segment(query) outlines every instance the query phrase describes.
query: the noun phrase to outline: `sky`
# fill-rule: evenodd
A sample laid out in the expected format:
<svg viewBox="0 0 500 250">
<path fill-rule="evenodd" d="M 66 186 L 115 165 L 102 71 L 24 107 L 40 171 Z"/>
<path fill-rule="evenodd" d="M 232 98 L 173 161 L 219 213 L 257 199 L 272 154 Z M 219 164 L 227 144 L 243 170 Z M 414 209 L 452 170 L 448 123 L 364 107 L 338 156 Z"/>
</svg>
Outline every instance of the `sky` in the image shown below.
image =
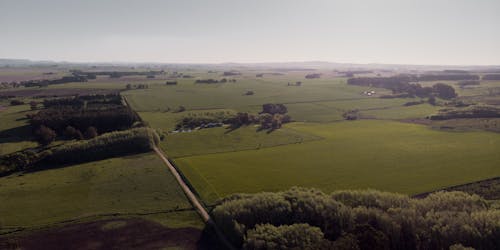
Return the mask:
<svg viewBox="0 0 500 250">
<path fill-rule="evenodd" d="M 500 65 L 500 0 L 283 0 L 79 0 L 0 0 L 0 58 L 86 62 L 153 62 L 176 63 L 211 63 L 234 62 L 246 63 L 263 62 L 323 61 L 346 63 L 366 63 L 456 65 Z"/>
</svg>

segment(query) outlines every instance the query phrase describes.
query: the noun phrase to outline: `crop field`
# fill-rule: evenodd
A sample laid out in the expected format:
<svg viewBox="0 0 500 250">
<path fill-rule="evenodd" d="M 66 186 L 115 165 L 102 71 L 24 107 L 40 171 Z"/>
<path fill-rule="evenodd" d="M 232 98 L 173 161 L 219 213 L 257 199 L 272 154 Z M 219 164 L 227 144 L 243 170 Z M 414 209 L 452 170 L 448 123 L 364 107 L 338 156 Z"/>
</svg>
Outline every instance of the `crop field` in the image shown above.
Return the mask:
<svg viewBox="0 0 500 250">
<path fill-rule="evenodd" d="M 20 228 L 35 228 L 53 225 L 70 220 L 81 220 L 100 219 L 112 217 L 138 217 L 156 221 L 171 227 L 201 227 L 201 221 L 175 180 L 155 154 L 150 153 L 86 163 L 68 167 L 8 176 L 0 178 L 0 215 L 0 224 L 3 230 L 14 230 Z"/>
<path fill-rule="evenodd" d="M 255 150 L 177 158 L 175 162 L 185 174 L 207 203 L 212 203 L 218 198 L 234 193 L 284 190 L 292 186 L 316 187 L 327 192 L 340 189 L 369 188 L 412 194 L 423 192 L 500 175 L 498 164 L 500 156 L 497 152 L 500 147 L 500 135 L 488 132 L 467 132 L 461 133 L 436 131 L 421 125 L 386 121 L 375 121 L 364 120 L 360 121 L 319 124 L 295 123 L 285 127 L 316 135 L 326 139 L 297 144 Z"/>
</svg>

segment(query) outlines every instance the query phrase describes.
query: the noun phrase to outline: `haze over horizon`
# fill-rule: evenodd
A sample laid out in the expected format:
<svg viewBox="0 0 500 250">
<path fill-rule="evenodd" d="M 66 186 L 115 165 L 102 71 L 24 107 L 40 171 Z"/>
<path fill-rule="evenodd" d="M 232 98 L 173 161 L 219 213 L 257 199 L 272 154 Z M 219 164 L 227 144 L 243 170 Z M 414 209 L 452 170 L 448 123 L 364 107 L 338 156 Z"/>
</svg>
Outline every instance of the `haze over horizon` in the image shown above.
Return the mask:
<svg viewBox="0 0 500 250">
<path fill-rule="evenodd" d="M 0 27 L 3 37 L 0 49 L 0 58 L 12 58 L 80 62 L 147 62 L 170 63 L 223 63 L 227 62 L 244 63 L 323 61 L 343 63 L 364 63 L 438 65 L 500 65 L 500 30 L 497 26 L 500 22 L 500 1 L 490 0 L 469 1 L 465 0 L 410 1 L 385 0 L 365 2 L 359 1 L 297 1 L 257 0 L 253 2 L 233 0 L 197 1 L 162 1 L 156 0 L 140 1 L 74 1 L 52 0 L 42 2 L 31 0 L 2 0 L 0 4 Z"/>
</svg>

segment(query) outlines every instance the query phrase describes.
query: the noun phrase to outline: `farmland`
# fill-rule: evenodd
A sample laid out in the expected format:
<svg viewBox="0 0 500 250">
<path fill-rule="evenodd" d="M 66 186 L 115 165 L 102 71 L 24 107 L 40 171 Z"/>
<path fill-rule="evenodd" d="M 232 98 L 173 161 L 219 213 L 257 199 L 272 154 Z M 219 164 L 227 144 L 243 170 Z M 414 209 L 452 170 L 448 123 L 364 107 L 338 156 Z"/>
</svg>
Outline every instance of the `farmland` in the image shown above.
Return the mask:
<svg viewBox="0 0 500 250">
<path fill-rule="evenodd" d="M 174 179 L 164 167 L 156 155 L 150 153 L 126 157 L 110 159 L 76 165 L 69 167 L 8 176 L 0 179 L 0 194 L 2 201 L 0 212 L 3 215 L 0 222 L 3 230 L 29 229 L 40 228 L 68 221 L 83 221 L 116 217 L 133 218 L 141 217 L 159 222 L 169 226 L 177 227 L 182 226 L 200 226 L 198 217 Z M 183 218 L 179 222 L 176 217 Z"/>
<path fill-rule="evenodd" d="M 391 89 L 351 85 L 346 77 L 325 69 L 289 70 L 230 68 L 214 71 L 209 68 L 184 68 L 180 67 L 167 70 L 151 79 L 141 75 L 130 75 L 114 78 L 100 75 L 85 82 L 73 82 L 37 87 L 19 87 L 0 90 L 0 144 L 0 155 L 45 149 L 40 155 L 56 153 L 57 146 L 85 145 L 86 136 L 67 138 L 65 127 L 69 124 L 84 132 L 91 120 L 101 133 L 117 130 L 134 131 L 135 126 L 146 126 L 159 135 L 158 146 L 175 165 L 191 189 L 209 209 L 213 208 L 221 198 L 238 193 L 280 192 L 295 186 L 314 188 L 326 193 L 347 189 L 375 189 L 411 195 L 438 190 L 500 176 L 498 151 L 500 147 L 499 118 L 463 118 L 444 120 L 427 119 L 443 110 L 465 109 L 472 105 L 498 105 L 497 81 L 484 81 L 472 87 L 461 88 L 456 81 L 443 81 L 459 93 L 455 100 L 438 98 L 432 103 L 429 97 L 400 95 Z M 57 164 L 39 169 L 20 171 L 0 177 L 1 215 L 1 232 L 27 246 L 38 237 L 45 238 L 52 232 L 62 235 L 82 234 L 76 241 L 88 242 L 89 230 L 100 230 L 111 237 L 98 239 L 103 244 L 128 244 L 115 242 L 117 235 L 102 228 L 112 227 L 125 234 L 134 233 L 133 226 L 157 232 L 149 239 L 163 246 L 178 246 L 172 243 L 176 230 L 188 232 L 186 243 L 191 246 L 200 238 L 203 222 L 159 157 L 152 153 L 132 153 L 137 147 L 132 145 L 127 154 L 101 156 L 107 159 L 74 164 Z M 186 119 L 231 118 L 243 113 L 261 119 L 265 104 L 282 105 L 291 120 L 273 129 L 264 129 L 259 120 L 235 125 L 230 123 L 186 128 L 180 125 Z M 36 143 L 32 125 L 35 112 L 58 133 L 47 146 Z M 106 107 L 123 106 L 115 110 L 128 110 L 140 116 L 116 127 L 107 127 L 116 111 L 105 113 Z M 56 122 L 50 112 L 64 109 L 59 105 L 42 105 L 43 101 L 51 98 L 69 98 L 72 104 L 84 103 L 72 107 L 66 106 Z M 87 105 L 87 101 L 79 102 L 77 98 L 104 98 L 98 95 L 108 95 L 109 101 L 118 99 L 120 104 L 115 103 Z M 467 188 L 471 193 L 479 190 L 494 198 L 496 187 Z M 117 67 L 116 72 L 146 72 L 146 69 L 128 69 Z M 238 75 L 224 76 L 222 71 L 239 71 Z M 423 82 L 422 86 L 431 88 L 438 82 Z M 28 104 L 35 100 L 39 105 L 33 111 Z M 321 78 L 305 79 L 307 74 L 318 74 Z M 88 114 L 85 122 L 79 121 L 81 112 Z M 23 105 L 11 105 L 12 100 L 25 101 Z M 103 143 L 109 143 L 105 134 L 99 135 Z M 55 77 L 63 77 L 65 70 L 60 70 Z M 79 158 L 64 155 L 64 148 L 61 159 Z M 43 78 L 43 70 L 32 73 Z M 148 240 L 147 230 L 139 238 Z M 182 71 L 188 78 L 179 77 L 178 71 Z M 165 234 L 165 240 L 154 237 Z M 392 74 L 381 72 L 384 77 Z M 167 86 L 166 81 L 176 82 Z M 366 76 L 375 77 L 375 72 Z"/>
<path fill-rule="evenodd" d="M 245 192 L 274 191 L 283 190 L 293 186 L 315 187 L 328 192 L 341 189 L 372 188 L 409 194 L 414 194 L 453 185 L 475 181 L 500 175 L 498 164 L 500 157 L 496 152 L 500 146 L 500 135 L 486 132 L 455 133 L 431 130 L 421 125 L 384 121 L 357 121 L 328 124 L 307 124 L 301 123 L 291 124 L 286 127 L 326 138 L 322 140 L 257 150 L 196 156 L 175 159 L 176 163 L 187 176 L 208 203 L 232 193 Z"/>
</svg>

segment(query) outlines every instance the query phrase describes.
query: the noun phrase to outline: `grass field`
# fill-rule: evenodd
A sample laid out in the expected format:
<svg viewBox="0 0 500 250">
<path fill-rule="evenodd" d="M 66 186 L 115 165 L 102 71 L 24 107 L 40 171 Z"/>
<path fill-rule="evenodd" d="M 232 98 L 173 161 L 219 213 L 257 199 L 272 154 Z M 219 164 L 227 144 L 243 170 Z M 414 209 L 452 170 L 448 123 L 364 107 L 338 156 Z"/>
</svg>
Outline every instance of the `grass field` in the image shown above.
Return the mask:
<svg viewBox="0 0 500 250">
<path fill-rule="evenodd" d="M 211 203 L 216 199 L 233 193 L 283 190 L 292 186 L 316 187 L 328 192 L 339 189 L 360 188 L 370 188 L 412 194 L 428 191 L 444 187 L 483 179 L 500 175 L 498 147 L 500 149 L 500 135 L 487 132 L 468 132 L 460 133 L 436 131 L 421 125 L 386 121 L 365 121 L 341 122 L 326 124 L 294 123 L 285 127 L 319 136 L 327 139 L 291 145 L 230 153 L 212 154 L 174 159 L 176 163 L 198 191 L 207 203 Z"/>
<path fill-rule="evenodd" d="M 194 80 L 181 83 L 177 86 L 153 85 L 148 89 L 127 91 L 123 93 L 128 99 L 133 108 L 139 111 L 148 111 L 165 110 L 167 107 L 174 108 L 182 105 L 189 109 L 217 109 L 224 108 L 235 109 L 239 111 L 245 111 L 255 109 L 253 106 L 259 107 L 265 103 L 282 103 L 289 104 L 305 102 L 359 99 L 368 98 L 359 94 L 367 88 L 355 86 L 348 86 L 343 79 L 306 80 L 300 79 L 296 79 L 303 82 L 302 86 L 298 87 L 292 86 L 287 86 L 287 81 L 279 78 L 274 79 L 242 79 L 235 83 L 213 84 L 193 84 Z M 250 96 L 245 96 L 244 93 L 249 90 L 253 90 L 255 94 Z"/>
<path fill-rule="evenodd" d="M 67 167 L 4 177 L 0 178 L 0 224 L 4 230 L 22 227 L 25 228 L 40 227 L 68 220 L 90 218 L 97 219 L 115 214 L 124 217 L 139 217 L 158 221 L 170 227 L 180 227 L 187 226 L 202 227 L 201 221 L 175 180 L 161 161 L 154 153 L 137 155 L 110 159 Z"/>
<path fill-rule="evenodd" d="M 292 129 L 284 128 L 269 133 L 266 131 L 257 131 L 258 127 L 254 126 L 248 126 L 239 128 L 235 130 L 230 130 L 227 128 L 221 128 L 205 129 L 189 133 L 180 133 L 168 135 L 159 145 L 167 152 L 169 156 L 174 158 L 186 156 L 246 150 L 256 150 L 268 147 L 272 147 L 289 144 L 296 144 L 321 139 L 321 137 Z"/>
<path fill-rule="evenodd" d="M 17 106 L 7 106 L 4 110 L 0 110 L 0 155 L 11 153 L 23 149 L 37 146 L 36 142 L 31 141 L 31 129 L 28 125 L 28 121 L 25 115 L 31 112 L 29 105 L 21 105 Z"/>
</svg>

